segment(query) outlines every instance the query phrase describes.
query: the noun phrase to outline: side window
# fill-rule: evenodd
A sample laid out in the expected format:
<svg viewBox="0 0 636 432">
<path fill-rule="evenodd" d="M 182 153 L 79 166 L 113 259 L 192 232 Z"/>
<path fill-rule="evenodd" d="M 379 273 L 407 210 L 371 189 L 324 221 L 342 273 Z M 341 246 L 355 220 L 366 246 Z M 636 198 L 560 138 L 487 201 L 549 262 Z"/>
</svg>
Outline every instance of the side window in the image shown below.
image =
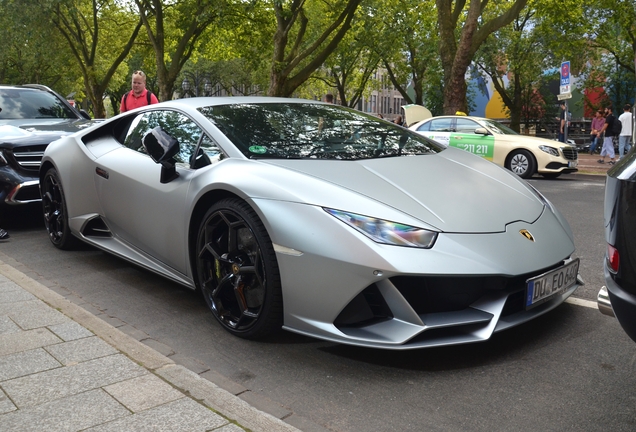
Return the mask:
<svg viewBox="0 0 636 432">
<path fill-rule="evenodd" d="M 439 119 L 434 119 L 430 121 L 430 131 L 441 132 L 452 132 L 452 118 L 441 118 Z"/>
<path fill-rule="evenodd" d="M 417 128 L 417 131 L 430 131 L 430 127 L 431 121 L 424 123 Z"/>
<path fill-rule="evenodd" d="M 190 162 L 197 147 L 198 142 L 203 132 L 190 118 L 176 111 L 164 110 L 155 110 L 141 114 L 132 121 L 128 132 L 124 141 L 125 146 L 142 153 L 146 153 L 141 142 L 143 136 L 155 127 L 159 126 L 169 134 L 180 142 L 180 152 L 174 157 L 178 165 L 184 167 L 190 167 Z"/>
<path fill-rule="evenodd" d="M 482 126 L 472 120 L 463 118 L 458 118 L 456 121 L 456 132 L 461 133 L 474 133 L 474 130 Z"/>
<path fill-rule="evenodd" d="M 200 145 L 191 162 L 191 167 L 197 169 L 212 164 L 224 159 L 224 154 L 215 142 L 205 134 L 202 137 Z"/>
</svg>

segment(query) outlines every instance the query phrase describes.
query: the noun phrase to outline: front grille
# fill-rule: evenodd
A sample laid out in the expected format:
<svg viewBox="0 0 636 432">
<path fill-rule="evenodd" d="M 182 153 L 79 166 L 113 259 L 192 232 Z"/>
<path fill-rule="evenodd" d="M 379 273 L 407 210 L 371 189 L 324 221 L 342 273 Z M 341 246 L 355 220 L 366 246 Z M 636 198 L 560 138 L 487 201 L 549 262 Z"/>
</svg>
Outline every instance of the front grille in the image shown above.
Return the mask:
<svg viewBox="0 0 636 432">
<path fill-rule="evenodd" d="M 574 147 L 569 146 L 567 147 L 561 147 L 561 150 L 566 160 L 577 160 L 578 158 L 578 153 Z"/>
<path fill-rule="evenodd" d="M 500 316 L 508 316 L 524 310 L 526 280 L 564 265 L 562 261 L 550 267 L 530 273 L 512 277 L 500 276 L 397 276 L 389 279 L 417 315 L 422 316 L 444 316 L 454 322 L 454 325 L 483 325 L 474 319 L 475 309 L 471 309 L 472 305 L 493 291 L 499 291 L 508 297 Z M 376 285 L 372 284 L 356 296 L 342 311 L 333 323 L 339 329 L 364 327 L 393 318 L 393 314 L 382 294 Z M 452 330 L 435 329 L 440 335 Z M 471 311 L 470 319 L 466 320 L 466 311 Z M 425 334 L 431 335 L 430 329 Z"/>
<path fill-rule="evenodd" d="M 13 148 L 12 153 L 13 157 L 19 166 L 25 170 L 38 172 L 43 155 L 47 145 L 31 145 L 29 146 L 19 147 Z"/>
<path fill-rule="evenodd" d="M 520 292 L 522 302 L 527 279 L 549 271 L 564 264 L 560 262 L 551 267 L 528 274 L 513 277 L 495 276 L 471 276 L 467 277 L 447 276 L 398 276 L 390 279 L 398 290 L 418 315 L 424 314 L 457 311 L 464 310 L 491 290 L 504 290 L 510 293 Z"/>
<path fill-rule="evenodd" d="M 569 165 L 566 163 L 555 162 L 551 162 L 546 165 L 546 169 L 550 169 L 555 170 L 562 168 L 569 168 Z M 574 171 L 577 171 L 576 167 L 571 169 L 567 169 L 562 172 Z"/>
</svg>

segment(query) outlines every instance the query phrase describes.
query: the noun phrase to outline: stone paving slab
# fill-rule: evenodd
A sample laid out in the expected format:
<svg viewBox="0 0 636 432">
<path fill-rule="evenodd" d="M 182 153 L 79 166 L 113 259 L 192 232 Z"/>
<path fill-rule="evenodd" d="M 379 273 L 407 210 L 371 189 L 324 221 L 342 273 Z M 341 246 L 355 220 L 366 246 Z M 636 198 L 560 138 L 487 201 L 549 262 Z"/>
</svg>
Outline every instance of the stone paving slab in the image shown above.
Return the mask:
<svg viewBox="0 0 636 432">
<path fill-rule="evenodd" d="M 12 303 L 26 301 L 37 300 L 35 296 L 23 290 L 14 290 L 10 291 L 0 291 L 0 303 Z"/>
<path fill-rule="evenodd" d="M 61 313 L 56 310 L 51 308 L 40 300 L 27 301 L 7 303 L 0 303 L 0 315 L 5 315 L 10 317 L 17 325 L 26 330 L 38 328 L 50 325 L 60 324 L 68 321 L 69 319 Z"/>
<path fill-rule="evenodd" d="M 118 351 L 97 337 L 93 336 L 92 337 L 66 342 L 46 347 L 46 350 L 54 357 L 64 365 L 71 365 L 106 356 L 116 354 Z"/>
<path fill-rule="evenodd" d="M 2 334 L 11 333 L 15 333 L 21 331 L 21 330 L 9 317 L 5 315 L 6 316 L 0 316 L 0 335 Z"/>
<path fill-rule="evenodd" d="M 92 336 L 94 334 L 77 323 L 73 321 L 69 321 L 62 324 L 48 326 L 49 329 L 64 341 L 70 341 Z"/>
<path fill-rule="evenodd" d="M 49 432 L 66 431 L 77 431 L 123 417 L 130 417 L 130 412 L 100 388 L 90 391 L 55 400 L 44 404 L 16 411 L 3 415 L 1 419 L 0 428 L 3 432 L 45 431 Z"/>
<path fill-rule="evenodd" d="M 137 365 L 121 354 L 118 354 L 81 363 L 76 365 L 47 371 L 3 382 L 1 384 L 6 393 L 19 408 L 25 408 L 45 403 L 57 399 L 84 392 L 148 373 L 145 369 Z"/>
<path fill-rule="evenodd" d="M 52 332 L 45 328 L 39 328 L 33 330 L 10 333 L 0 334 L 0 357 L 5 355 L 33 349 L 61 342 L 61 340 Z"/>
<path fill-rule="evenodd" d="M 176 401 L 121 419 L 89 429 L 85 432 L 119 432 L 123 431 L 148 432 L 160 431 L 183 432 L 203 432 L 212 431 L 226 425 L 229 421 L 205 407 L 188 398 L 183 398 Z"/>
<path fill-rule="evenodd" d="M 0 384 L 4 381 L 60 367 L 61 363 L 58 361 L 42 348 L 33 350 L 20 352 L 0 357 Z"/>
<path fill-rule="evenodd" d="M 149 374 L 104 387 L 104 390 L 126 407 L 133 412 L 140 412 L 185 397 L 185 395 L 175 389 L 155 375 Z"/>
<path fill-rule="evenodd" d="M 0 389 L 0 415 L 8 413 L 17 410 L 17 408 L 11 401 L 4 392 Z"/>
<path fill-rule="evenodd" d="M 0 278 L 0 292 L 18 291 L 22 291 L 22 288 L 13 282 L 3 277 L 4 278 Z"/>
</svg>

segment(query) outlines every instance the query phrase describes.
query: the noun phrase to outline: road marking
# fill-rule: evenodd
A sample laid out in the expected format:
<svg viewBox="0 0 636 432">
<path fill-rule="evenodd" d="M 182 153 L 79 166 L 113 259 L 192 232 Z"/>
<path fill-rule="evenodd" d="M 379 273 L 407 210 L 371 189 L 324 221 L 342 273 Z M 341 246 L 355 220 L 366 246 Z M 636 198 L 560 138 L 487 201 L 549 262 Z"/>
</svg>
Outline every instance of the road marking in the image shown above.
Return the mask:
<svg viewBox="0 0 636 432">
<path fill-rule="evenodd" d="M 598 183 L 578 183 L 574 186 L 581 188 L 581 187 L 594 186 L 604 187 L 605 185 L 604 183 L 600 183 L 596 182 Z"/>
<path fill-rule="evenodd" d="M 598 308 L 597 302 L 592 301 L 579 298 L 571 297 L 569 297 L 565 302 L 576 305 L 595 309 L 599 309 Z"/>
</svg>

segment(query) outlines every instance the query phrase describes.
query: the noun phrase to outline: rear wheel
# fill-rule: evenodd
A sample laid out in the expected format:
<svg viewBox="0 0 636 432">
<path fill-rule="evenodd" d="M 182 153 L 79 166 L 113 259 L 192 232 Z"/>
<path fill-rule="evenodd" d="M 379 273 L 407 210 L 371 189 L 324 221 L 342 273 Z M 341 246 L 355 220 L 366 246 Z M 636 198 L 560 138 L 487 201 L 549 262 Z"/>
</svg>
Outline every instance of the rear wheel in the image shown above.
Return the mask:
<svg viewBox="0 0 636 432">
<path fill-rule="evenodd" d="M 53 167 L 46 172 L 42 186 L 42 199 L 45 227 L 49 235 L 49 239 L 54 245 L 60 249 L 66 250 L 74 248 L 79 242 L 77 238 L 72 235 L 69 227 L 67 210 L 64 192 L 57 172 Z"/>
<path fill-rule="evenodd" d="M 283 308 L 280 275 L 272 243 L 263 224 L 254 211 L 248 204 L 238 198 L 227 198 L 216 203 L 206 213 L 198 230 L 196 267 L 198 282 L 206 302 L 215 317 L 226 330 L 237 336 L 249 339 L 261 338 L 280 329 L 283 321 Z"/>
<path fill-rule="evenodd" d="M 532 154 L 526 150 L 514 150 L 511 154 L 508 160 L 506 168 L 516 174 L 520 177 L 526 179 L 532 177 L 532 176 L 536 170 L 536 163 Z"/>
</svg>

